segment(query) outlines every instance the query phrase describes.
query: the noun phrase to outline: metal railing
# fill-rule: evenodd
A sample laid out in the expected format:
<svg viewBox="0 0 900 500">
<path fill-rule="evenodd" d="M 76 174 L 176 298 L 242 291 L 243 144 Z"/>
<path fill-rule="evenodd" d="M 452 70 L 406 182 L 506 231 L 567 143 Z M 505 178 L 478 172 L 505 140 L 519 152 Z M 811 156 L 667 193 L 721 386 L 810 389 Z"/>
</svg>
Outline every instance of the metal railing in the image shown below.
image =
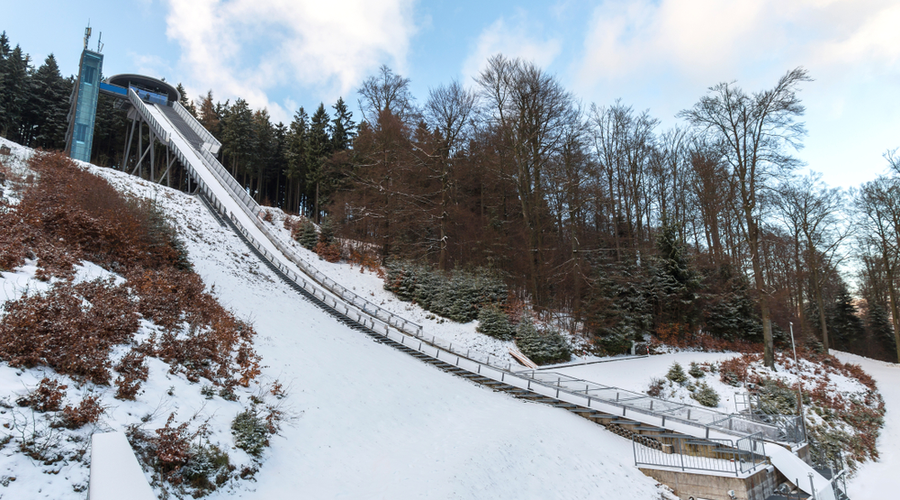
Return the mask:
<svg viewBox="0 0 900 500">
<path fill-rule="evenodd" d="M 262 209 L 238 182 L 234 179 L 214 156 L 208 151 L 201 149 L 200 153 L 205 165 L 229 191 L 242 209 L 253 221 L 255 225 L 280 252 L 311 279 L 327 290 L 366 313 L 386 322 L 391 326 L 412 335 L 421 334 L 422 326 L 374 304 L 339 284 L 299 257 L 295 250 L 284 244 L 271 229 L 261 218 Z"/>
<path fill-rule="evenodd" d="M 176 101 L 172 103 L 172 107 L 178 115 L 200 138 L 204 144 L 208 144 L 212 147 L 209 148 L 213 154 L 217 154 L 221 147 L 221 142 L 216 139 L 207 129 L 200 124 L 198 120 L 185 109 L 179 102 Z"/>
<path fill-rule="evenodd" d="M 131 88 L 128 89 L 128 98 L 132 105 L 138 108 L 145 120 L 163 144 L 169 146 L 170 135 L 152 115 L 148 110 L 147 106 L 136 92 Z"/>
<path fill-rule="evenodd" d="M 685 471 L 712 472 L 732 474 L 738 477 L 754 471 L 767 463 L 763 448 L 763 442 L 754 436 L 749 436 L 740 440 L 736 443 L 731 440 L 715 439 L 699 440 L 681 435 L 671 434 L 662 434 L 654 437 L 662 443 L 661 450 L 646 446 L 633 439 L 634 464 L 639 467 L 660 468 L 667 468 Z"/>
<path fill-rule="evenodd" d="M 640 393 L 577 378 L 555 372 L 529 370 L 518 374 L 556 388 L 560 391 L 580 395 L 588 401 L 600 401 L 621 409 L 620 415 L 625 416 L 627 412 L 659 417 L 659 426 L 674 422 L 705 430 L 705 436 L 709 436 L 710 430 L 735 436 L 758 435 L 772 441 L 794 443 L 803 442 L 805 438 L 794 420 L 786 417 L 781 423 L 791 423 L 794 432 L 776 424 L 756 421 L 743 416 L 723 413 L 709 408 L 659 399 Z"/>
</svg>

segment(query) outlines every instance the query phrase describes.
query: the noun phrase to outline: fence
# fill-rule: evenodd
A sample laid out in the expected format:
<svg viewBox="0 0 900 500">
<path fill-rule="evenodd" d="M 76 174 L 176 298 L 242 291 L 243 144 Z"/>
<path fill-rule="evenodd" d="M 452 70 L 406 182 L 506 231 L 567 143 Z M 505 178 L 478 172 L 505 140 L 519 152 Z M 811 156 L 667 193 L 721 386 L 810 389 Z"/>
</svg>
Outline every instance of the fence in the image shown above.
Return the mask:
<svg viewBox="0 0 900 500">
<path fill-rule="evenodd" d="M 655 437 L 664 445 L 659 449 L 648 447 L 633 439 L 634 460 L 637 467 L 670 468 L 685 471 L 712 472 L 731 474 L 739 476 L 752 472 L 766 463 L 763 441 L 757 436 L 748 436 L 737 441 L 717 439 L 699 440 L 681 435 L 663 434 Z"/>
</svg>

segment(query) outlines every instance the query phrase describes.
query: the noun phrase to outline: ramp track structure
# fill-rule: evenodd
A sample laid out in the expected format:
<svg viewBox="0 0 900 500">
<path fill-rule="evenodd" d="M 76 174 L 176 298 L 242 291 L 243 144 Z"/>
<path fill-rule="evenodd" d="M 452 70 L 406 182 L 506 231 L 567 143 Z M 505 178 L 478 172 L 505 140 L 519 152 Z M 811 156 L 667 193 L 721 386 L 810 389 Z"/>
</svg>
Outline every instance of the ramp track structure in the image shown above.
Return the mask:
<svg viewBox="0 0 900 500">
<path fill-rule="evenodd" d="M 179 160 L 196 184 L 196 191 L 221 224 L 229 226 L 262 261 L 303 296 L 350 327 L 372 336 L 376 341 L 392 346 L 441 369 L 514 396 L 563 408 L 597 422 L 641 445 L 659 449 L 666 445 L 654 437 L 672 432 L 707 440 L 733 440 L 753 444 L 745 453 L 777 457 L 772 464 L 794 476 L 814 474 L 816 493 L 821 500 L 834 497 L 827 481 L 792 452 L 805 444 L 805 436 L 797 418 L 785 418 L 773 423 L 758 422 L 741 415 L 723 413 L 701 407 L 677 403 L 556 373 L 536 370 L 514 371 L 510 362 L 457 345 L 424 332 L 422 326 L 384 309 L 333 281 L 301 257 L 291 246 L 280 239 L 262 218 L 263 210 L 214 156 L 222 145 L 176 101 L 166 105 L 145 102 L 130 88 L 127 99 L 155 135 Z M 762 442 L 771 443 L 768 449 L 781 448 L 788 452 L 766 452 Z M 797 484 L 802 490 L 813 490 L 809 485 Z"/>
</svg>

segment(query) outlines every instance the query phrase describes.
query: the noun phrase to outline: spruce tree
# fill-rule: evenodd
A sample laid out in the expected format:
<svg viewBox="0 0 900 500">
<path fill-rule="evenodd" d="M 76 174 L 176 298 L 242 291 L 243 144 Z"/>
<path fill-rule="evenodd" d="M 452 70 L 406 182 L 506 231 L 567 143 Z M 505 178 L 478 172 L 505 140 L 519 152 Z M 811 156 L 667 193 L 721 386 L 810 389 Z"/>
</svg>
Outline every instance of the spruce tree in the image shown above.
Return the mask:
<svg viewBox="0 0 900 500">
<path fill-rule="evenodd" d="M 9 54 L 5 61 L 5 72 L 3 85 L 0 89 L 0 104 L 4 111 L 0 117 L 0 135 L 16 142 L 22 142 L 22 130 L 27 98 L 29 76 L 31 72 L 29 56 L 23 53 L 22 49 L 17 45 Z"/>
<path fill-rule="evenodd" d="M 309 172 L 306 178 L 312 190 L 313 202 L 313 218 L 318 223 L 321 219 L 321 213 L 326 197 L 327 184 L 325 164 L 332 152 L 332 147 L 330 131 L 331 122 L 323 104 L 319 106 L 311 119 L 309 134 Z"/>
<path fill-rule="evenodd" d="M 212 90 L 209 90 L 206 96 L 201 99 L 198 119 L 202 126 L 215 137 L 221 141 L 220 122 L 221 118 L 217 111 L 217 108 L 213 101 L 213 95 Z"/>
<path fill-rule="evenodd" d="M 335 111 L 335 117 L 332 121 L 331 145 L 333 151 L 342 151 L 347 149 L 351 146 L 353 138 L 355 137 L 355 130 L 356 126 L 352 120 L 352 113 L 340 96 L 338 100 L 333 107 Z"/>
<path fill-rule="evenodd" d="M 30 79 L 30 91 L 27 101 L 26 113 L 33 127 L 31 135 L 26 141 L 28 145 L 48 149 L 62 149 L 65 145 L 65 134 L 67 126 L 68 98 L 71 91 L 71 84 L 61 76 L 54 54 L 50 54 Z"/>
<path fill-rule="evenodd" d="M 287 134 L 285 155 L 286 163 L 285 175 L 289 183 L 286 204 L 289 212 L 309 212 L 309 210 L 300 210 L 308 207 L 306 193 L 306 182 L 308 171 L 309 150 L 308 145 L 308 116 L 303 107 L 300 107 L 295 114 Z"/>
<path fill-rule="evenodd" d="M 195 106 L 193 102 L 188 97 L 186 91 L 181 83 L 179 82 L 176 87 L 177 92 L 178 92 L 180 97 L 179 102 L 192 116 L 197 117 L 197 111 Z"/>
</svg>

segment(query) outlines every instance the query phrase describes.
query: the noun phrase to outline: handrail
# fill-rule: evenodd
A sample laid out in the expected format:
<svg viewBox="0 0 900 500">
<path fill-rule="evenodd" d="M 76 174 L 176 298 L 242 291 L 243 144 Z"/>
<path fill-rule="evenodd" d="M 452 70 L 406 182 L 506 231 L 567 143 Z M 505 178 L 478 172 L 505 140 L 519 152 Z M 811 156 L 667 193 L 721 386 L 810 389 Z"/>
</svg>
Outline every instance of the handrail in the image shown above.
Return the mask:
<svg viewBox="0 0 900 500">
<path fill-rule="evenodd" d="M 164 144 L 169 145 L 170 135 L 149 112 L 148 108 L 144 102 L 132 88 L 128 88 L 128 98 L 132 105 L 139 109 L 154 132 Z"/>
<path fill-rule="evenodd" d="M 209 131 L 202 126 L 196 118 L 181 105 L 178 101 L 174 101 L 171 106 L 179 116 L 201 139 L 205 144 L 209 144 L 213 154 L 217 154 L 221 146 L 221 142 L 214 137 Z"/>
<path fill-rule="evenodd" d="M 656 437 L 667 450 L 647 446 L 634 437 L 632 439 L 635 465 L 654 468 L 661 467 L 686 471 L 701 471 L 733 474 L 737 477 L 755 470 L 766 463 L 764 455 L 756 451 L 762 443 L 754 436 L 749 436 L 736 442 L 731 440 L 709 439 L 702 441 L 694 441 L 689 437 L 671 434 L 663 434 Z"/>
<path fill-rule="evenodd" d="M 201 149 L 200 153 L 204 162 L 209 169 L 231 193 L 248 216 L 253 220 L 255 225 L 286 258 L 296 265 L 314 281 L 331 292 L 366 312 L 405 332 L 414 335 L 422 331 L 422 326 L 384 309 L 342 286 L 299 257 L 294 250 L 284 244 L 270 228 L 260 219 L 259 215 L 263 210 L 256 202 L 236 181 L 210 152 Z"/>
</svg>

